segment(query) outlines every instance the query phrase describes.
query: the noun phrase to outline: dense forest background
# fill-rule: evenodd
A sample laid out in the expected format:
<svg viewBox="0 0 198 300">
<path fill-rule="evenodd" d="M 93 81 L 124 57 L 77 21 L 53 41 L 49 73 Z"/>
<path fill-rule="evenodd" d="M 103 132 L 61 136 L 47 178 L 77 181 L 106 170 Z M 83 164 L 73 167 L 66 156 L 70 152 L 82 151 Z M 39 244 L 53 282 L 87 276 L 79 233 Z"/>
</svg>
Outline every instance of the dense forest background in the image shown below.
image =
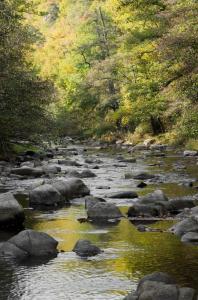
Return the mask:
<svg viewBox="0 0 198 300">
<path fill-rule="evenodd" d="M 111 140 L 121 138 L 135 143 L 152 135 L 162 141 L 179 144 L 198 140 L 198 130 L 198 4 L 196 0 L 47 0 L 2 0 L 0 4 L 0 63 L 1 67 L 0 96 L 0 126 L 1 148 L 5 147 L 7 141 L 14 139 L 34 138 L 43 134 L 57 136 L 69 135 L 100 138 Z"/>
</svg>

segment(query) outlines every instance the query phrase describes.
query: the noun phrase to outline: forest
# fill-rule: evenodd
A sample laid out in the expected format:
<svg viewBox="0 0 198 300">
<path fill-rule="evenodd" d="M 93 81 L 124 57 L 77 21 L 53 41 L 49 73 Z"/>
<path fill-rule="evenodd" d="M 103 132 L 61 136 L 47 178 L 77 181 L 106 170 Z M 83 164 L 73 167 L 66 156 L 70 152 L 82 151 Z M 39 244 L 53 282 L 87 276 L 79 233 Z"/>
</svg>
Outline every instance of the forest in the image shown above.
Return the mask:
<svg viewBox="0 0 198 300">
<path fill-rule="evenodd" d="M 198 129 L 198 24 L 197 20 L 198 4 L 196 0 L 61 0 L 2 0 L 0 4 L 0 63 L 1 67 L 0 96 L 0 148 L 5 150 L 10 141 L 19 139 L 39 140 L 44 135 L 50 138 L 66 136 L 90 137 L 110 141 L 121 139 L 135 143 L 150 137 L 167 143 L 179 145 L 188 143 L 197 147 Z"/>
</svg>

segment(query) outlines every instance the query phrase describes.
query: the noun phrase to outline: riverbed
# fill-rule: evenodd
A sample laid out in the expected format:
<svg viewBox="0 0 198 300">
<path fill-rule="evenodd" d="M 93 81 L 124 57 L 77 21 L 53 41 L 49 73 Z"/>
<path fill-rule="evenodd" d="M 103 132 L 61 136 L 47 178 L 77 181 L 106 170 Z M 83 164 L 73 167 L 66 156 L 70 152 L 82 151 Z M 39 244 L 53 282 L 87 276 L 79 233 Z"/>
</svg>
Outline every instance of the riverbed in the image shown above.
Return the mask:
<svg viewBox="0 0 198 300">
<path fill-rule="evenodd" d="M 86 217 L 86 212 L 83 204 L 77 200 L 71 206 L 51 211 L 36 211 L 28 209 L 28 203 L 25 197 L 21 197 L 18 191 L 18 196 L 26 210 L 26 220 L 25 227 L 48 233 L 58 241 L 60 252 L 56 258 L 46 262 L 32 261 L 20 264 L 8 261 L 0 266 L 0 299 L 19 300 L 59 300 L 64 299 L 71 300 L 121 300 L 129 291 L 134 290 L 139 279 L 149 273 L 156 271 L 167 272 L 174 277 L 180 285 L 198 288 L 198 247 L 184 244 L 175 236 L 167 232 L 139 232 L 133 224 L 126 218 L 122 219 L 118 224 L 96 225 L 89 223 L 79 223 L 78 218 Z M 70 157 L 84 166 L 80 167 L 70 167 L 74 170 L 81 170 L 87 167 L 95 173 L 98 177 L 83 179 L 90 189 L 92 195 L 102 197 L 118 206 L 125 215 L 128 208 L 136 200 L 128 199 L 108 199 L 108 194 L 112 192 L 134 190 L 140 195 L 146 194 L 157 189 L 162 189 L 169 198 L 191 195 L 198 193 L 197 171 L 198 167 L 196 158 L 183 157 L 181 151 L 171 149 L 165 152 L 165 156 L 154 155 L 147 151 L 130 154 L 125 150 L 116 149 L 99 150 L 92 148 L 83 151 L 84 147 L 76 146 L 78 154 Z M 94 258 L 80 259 L 72 250 L 78 239 L 88 239 L 105 251 Z M 147 172 L 157 175 L 159 179 L 147 181 L 147 188 L 141 189 L 137 188 L 138 181 L 131 178 L 125 179 L 125 173 L 137 174 L 139 172 Z M 38 179 L 21 181 L 12 179 L 9 184 L 19 191 L 26 190 L 28 186 L 35 184 Z M 176 222 L 164 220 L 148 226 L 156 228 L 167 229 Z M 127 159 L 132 157 L 136 158 L 136 162 L 122 162 L 120 155 Z M 85 164 L 85 158 L 90 158 L 97 163 Z M 8 237 L 3 231 L 0 236 L 2 241 Z M 187 183 L 192 181 L 194 187 L 190 187 Z M 63 167 L 62 172 L 69 168 Z M 94 167 L 98 164 L 98 169 Z"/>
</svg>

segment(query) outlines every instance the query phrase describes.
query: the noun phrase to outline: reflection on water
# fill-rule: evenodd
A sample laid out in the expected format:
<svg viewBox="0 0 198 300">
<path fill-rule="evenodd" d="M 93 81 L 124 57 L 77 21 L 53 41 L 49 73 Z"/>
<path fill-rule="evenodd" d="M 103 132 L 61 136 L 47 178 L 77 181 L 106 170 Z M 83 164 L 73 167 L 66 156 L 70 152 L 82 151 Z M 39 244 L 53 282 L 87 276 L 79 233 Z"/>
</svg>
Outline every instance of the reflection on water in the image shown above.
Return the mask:
<svg viewBox="0 0 198 300">
<path fill-rule="evenodd" d="M 183 244 L 174 236 L 168 233 L 149 232 L 141 233 L 126 219 L 121 220 L 119 224 L 99 226 L 87 223 L 80 223 L 76 220 L 86 214 L 83 205 L 77 205 L 51 212 L 36 212 L 27 210 L 26 228 L 47 232 L 59 241 L 59 249 L 66 251 L 59 254 L 57 258 L 47 262 L 29 262 L 21 265 L 17 265 L 11 262 L 0 264 L 0 299 L 19 300 L 64 300 L 121 300 L 127 292 L 135 288 L 138 279 L 148 273 L 156 271 L 167 272 L 175 277 L 180 284 L 198 288 L 198 248 Z M 140 161 L 124 169 L 112 168 L 112 160 L 103 157 L 105 164 L 110 166 L 96 170 L 98 177 L 94 179 L 87 179 L 87 183 L 91 188 L 93 194 L 97 196 L 104 196 L 105 191 L 95 189 L 97 185 L 107 185 L 108 178 L 114 180 L 110 183 L 111 191 L 133 189 L 137 184 L 132 180 L 124 180 L 124 173 L 130 171 L 145 170 L 145 164 L 156 162 L 154 158 L 149 158 L 145 161 Z M 196 193 L 192 190 L 174 182 L 183 178 L 183 173 L 187 176 L 191 174 L 196 175 L 193 161 L 190 163 L 182 159 L 181 163 L 187 165 L 186 169 L 173 173 L 175 157 L 167 157 L 159 160 L 163 163 L 161 167 L 153 167 L 147 171 L 159 174 L 166 179 L 164 184 L 152 184 L 142 191 L 138 191 L 139 194 L 152 191 L 156 188 L 162 188 L 169 197 Z M 88 239 L 105 251 L 101 255 L 85 260 L 78 257 L 72 250 L 76 242 L 79 238 Z M 163 221 L 151 226 L 165 229 L 171 226 L 171 222 Z M 123 200 L 115 200 L 120 207 L 122 211 L 126 212 L 128 203 Z"/>
<path fill-rule="evenodd" d="M 140 233 L 136 229 L 127 219 L 123 219 L 118 225 L 100 227 L 87 223 L 80 223 L 76 220 L 78 216 L 82 214 L 83 206 L 66 208 L 52 213 L 39 213 L 34 212 L 27 220 L 27 227 L 46 232 L 56 238 L 59 242 L 59 248 L 67 252 L 60 253 L 58 257 L 45 264 L 12 266 L 10 273 L 4 280 L 9 287 L 10 291 L 8 299 L 22 299 L 26 300 L 35 299 L 53 299 L 51 300 L 66 299 L 115 300 L 122 299 L 126 292 L 132 289 L 139 278 L 148 273 L 156 271 L 161 271 L 170 273 L 177 279 L 180 284 L 194 287 L 198 287 L 198 278 L 197 274 L 198 264 L 198 251 L 196 247 L 188 246 L 183 244 L 174 236 L 168 233 Z M 104 253 L 89 259 L 81 259 L 72 252 L 72 248 L 79 238 L 89 239 L 104 250 Z M 162 228 L 166 228 L 170 226 L 171 222 L 161 222 L 152 226 Z"/>
</svg>

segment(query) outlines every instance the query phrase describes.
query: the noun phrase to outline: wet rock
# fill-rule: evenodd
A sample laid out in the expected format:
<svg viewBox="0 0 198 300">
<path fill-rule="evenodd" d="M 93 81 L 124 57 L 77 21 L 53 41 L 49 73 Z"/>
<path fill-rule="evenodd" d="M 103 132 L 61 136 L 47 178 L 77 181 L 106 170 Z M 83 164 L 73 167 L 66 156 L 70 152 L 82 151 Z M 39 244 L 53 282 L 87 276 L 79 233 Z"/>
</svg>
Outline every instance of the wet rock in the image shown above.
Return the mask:
<svg viewBox="0 0 198 300">
<path fill-rule="evenodd" d="M 68 166 L 74 166 L 79 167 L 82 165 L 78 163 L 78 162 L 70 160 L 58 160 L 58 164 Z"/>
<path fill-rule="evenodd" d="M 94 173 L 90 170 L 83 170 L 80 175 L 81 178 L 91 178 L 96 177 L 96 174 Z"/>
<path fill-rule="evenodd" d="M 53 207 L 62 206 L 64 203 L 64 199 L 60 192 L 54 187 L 53 186 L 48 184 L 44 184 L 32 190 L 29 194 L 29 198 L 30 206 L 33 207 L 41 206 L 42 207 Z"/>
<path fill-rule="evenodd" d="M 101 249 L 94 245 L 88 240 L 79 240 L 74 247 L 72 251 L 73 251 L 78 255 L 82 257 L 89 257 L 97 255 L 101 253 L 102 252 Z"/>
<path fill-rule="evenodd" d="M 111 187 L 110 186 L 106 186 L 100 185 L 102 186 L 97 186 L 96 189 L 111 189 Z"/>
<path fill-rule="evenodd" d="M 127 214 L 129 218 L 138 217 L 153 217 L 162 216 L 166 215 L 167 211 L 162 206 L 156 205 L 143 205 L 135 204 L 129 208 Z"/>
<path fill-rule="evenodd" d="M 190 217 L 183 220 L 172 227 L 171 226 L 170 231 L 174 233 L 176 235 L 180 237 L 184 236 L 185 234 L 189 232 L 193 232 L 198 233 L 198 216 L 196 215 L 192 215 L 194 216 L 190 216 Z"/>
<path fill-rule="evenodd" d="M 61 172 L 61 167 L 54 165 L 45 165 L 47 166 L 43 166 L 43 170 L 45 173 L 46 174 L 56 174 L 60 172 Z"/>
<path fill-rule="evenodd" d="M 90 194 L 90 190 L 88 188 L 81 179 L 78 179 L 72 178 L 67 180 L 63 179 L 60 179 L 53 182 L 52 184 L 55 189 L 59 191 L 59 193 L 63 196 L 65 200 L 69 201 L 71 199 L 79 197 L 82 197 Z"/>
<path fill-rule="evenodd" d="M 22 207 L 10 192 L 6 193 L 0 194 L 0 227 L 4 227 L 9 228 L 18 226 L 21 227 L 25 219 L 24 211 Z"/>
<path fill-rule="evenodd" d="M 105 221 L 113 219 L 118 219 L 122 217 L 124 217 L 123 216 L 118 207 L 111 203 L 105 203 L 99 202 L 101 203 L 96 203 L 96 204 L 90 207 L 88 207 L 87 214 L 88 218 L 94 221 Z"/>
<path fill-rule="evenodd" d="M 181 239 L 181 241 L 187 243 L 191 243 L 195 245 L 198 245 L 198 232 L 189 232 L 185 234 L 184 234 Z"/>
<path fill-rule="evenodd" d="M 172 213 L 178 213 L 182 210 L 186 208 L 192 208 L 196 205 L 195 204 L 193 199 L 189 199 L 188 197 L 185 197 L 181 198 L 173 199 L 169 200 L 169 211 Z"/>
<path fill-rule="evenodd" d="M 69 177 L 80 178 L 81 176 L 81 175 L 78 171 L 74 170 L 68 170 L 64 173 Z"/>
<path fill-rule="evenodd" d="M 136 163 L 136 159 L 134 158 L 123 158 L 118 160 L 121 162 L 124 163 Z"/>
<path fill-rule="evenodd" d="M 139 281 L 137 290 L 139 290 L 144 282 L 148 281 L 161 282 L 167 284 L 175 284 L 176 282 L 169 274 L 162 272 L 156 272 L 149 274 L 145 276 Z"/>
<path fill-rule="evenodd" d="M 152 174 L 148 174 L 148 173 L 143 172 L 141 173 L 140 173 L 134 176 L 133 178 L 137 180 L 147 180 L 155 178 L 156 176 Z"/>
<path fill-rule="evenodd" d="M 183 287 L 184 288 L 180 288 L 179 291 L 179 296 L 178 300 L 195 300 L 197 295 L 197 294 L 195 290 L 191 288 Z"/>
<path fill-rule="evenodd" d="M 113 199 L 133 199 L 138 197 L 138 194 L 136 192 L 132 191 L 125 191 L 121 192 L 117 192 L 106 195 L 106 197 Z"/>
<path fill-rule="evenodd" d="M 136 186 L 139 188 L 143 188 L 147 186 L 147 184 L 143 182 L 141 182 Z"/>
<path fill-rule="evenodd" d="M 148 299 L 157 300 L 178 300 L 178 289 L 176 285 L 165 284 L 161 282 L 149 281 L 145 281 L 142 285 L 141 289 L 139 290 L 138 288 L 138 296 L 139 294 L 138 300 L 150 300 Z"/>
<path fill-rule="evenodd" d="M 57 248 L 58 242 L 50 236 L 48 234 L 41 232 L 37 232 L 33 230 L 24 230 L 10 239 L 6 242 L 1 245 L 0 250 L 0 254 L 1 256 L 12 257 L 20 259 L 23 259 L 29 257 L 44 257 L 49 256 L 49 257 L 53 256 L 53 257 L 57 255 Z"/>
<path fill-rule="evenodd" d="M 198 151 L 185 150 L 183 153 L 184 156 L 197 156 L 198 155 Z"/>
<path fill-rule="evenodd" d="M 139 199 L 138 204 L 146 204 L 144 205 L 153 204 L 158 204 L 163 206 L 167 206 L 166 205 L 168 201 L 168 199 L 167 196 L 162 192 L 164 191 L 159 190 L 155 190 L 155 191 L 144 196 Z"/>
<path fill-rule="evenodd" d="M 20 168 L 15 168 L 11 170 L 11 174 L 14 174 L 22 176 L 39 177 L 40 177 L 45 174 L 44 173 L 43 169 L 39 168 L 33 168 L 24 166 Z"/>
<path fill-rule="evenodd" d="M 103 202 L 103 203 L 107 201 L 102 198 L 96 197 L 95 197 L 91 195 L 89 196 L 87 196 L 83 198 L 85 202 L 85 209 L 88 209 L 95 205 L 95 204 Z"/>
</svg>

